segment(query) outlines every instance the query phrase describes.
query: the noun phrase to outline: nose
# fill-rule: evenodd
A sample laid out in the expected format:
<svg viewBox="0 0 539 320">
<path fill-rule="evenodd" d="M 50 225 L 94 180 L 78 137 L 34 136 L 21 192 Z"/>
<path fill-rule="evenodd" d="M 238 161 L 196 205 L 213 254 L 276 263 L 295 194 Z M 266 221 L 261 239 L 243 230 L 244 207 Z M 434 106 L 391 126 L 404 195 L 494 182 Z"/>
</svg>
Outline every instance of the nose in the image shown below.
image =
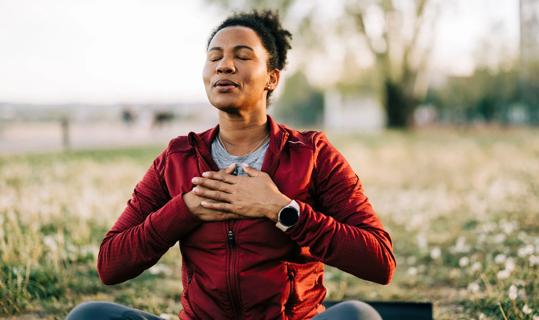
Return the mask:
<svg viewBox="0 0 539 320">
<path fill-rule="evenodd" d="M 236 71 L 235 66 L 232 59 L 224 57 L 218 62 L 216 69 L 217 73 L 233 73 Z"/>
</svg>

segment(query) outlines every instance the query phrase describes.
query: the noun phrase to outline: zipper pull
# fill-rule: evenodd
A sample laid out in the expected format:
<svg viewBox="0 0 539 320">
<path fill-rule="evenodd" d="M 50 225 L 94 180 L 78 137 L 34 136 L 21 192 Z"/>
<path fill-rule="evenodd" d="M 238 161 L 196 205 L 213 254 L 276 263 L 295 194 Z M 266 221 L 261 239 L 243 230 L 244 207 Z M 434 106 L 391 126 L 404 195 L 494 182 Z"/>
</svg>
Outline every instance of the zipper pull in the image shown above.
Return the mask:
<svg viewBox="0 0 539 320">
<path fill-rule="evenodd" d="M 227 234 L 227 238 L 228 244 L 230 247 L 234 247 L 235 245 L 235 239 L 234 234 L 232 230 L 228 230 Z"/>
</svg>

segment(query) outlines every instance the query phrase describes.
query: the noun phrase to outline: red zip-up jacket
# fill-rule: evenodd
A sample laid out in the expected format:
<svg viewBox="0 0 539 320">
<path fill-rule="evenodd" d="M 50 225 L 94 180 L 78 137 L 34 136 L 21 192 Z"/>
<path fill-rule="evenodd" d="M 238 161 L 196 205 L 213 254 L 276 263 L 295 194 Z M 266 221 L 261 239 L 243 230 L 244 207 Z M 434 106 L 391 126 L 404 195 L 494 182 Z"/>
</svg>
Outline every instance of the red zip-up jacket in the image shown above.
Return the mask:
<svg viewBox="0 0 539 320">
<path fill-rule="evenodd" d="M 284 232 L 277 228 L 274 222 L 266 218 L 233 220 L 221 222 L 203 222 L 189 211 L 182 196 L 193 188 L 191 179 L 205 171 L 220 170 L 211 158 L 210 146 L 219 129 L 219 125 L 201 133 L 193 133 L 172 139 L 169 144 L 156 158 L 141 181 L 137 183 L 124 211 L 106 235 L 100 247 L 97 265 L 99 276 L 104 284 L 116 284 L 135 277 L 156 263 L 167 250 L 178 242 L 182 256 L 182 311 L 178 314 L 181 319 L 309 319 L 324 310 L 322 303 L 326 293 L 323 283 L 324 264 L 328 264 L 363 279 L 383 284 L 389 283 L 396 267 L 391 240 L 364 193 L 360 180 L 343 156 L 328 140 L 323 131 L 297 131 L 275 121 L 268 114 L 267 121 L 270 131 L 270 141 L 261 170 L 268 173 L 281 192 L 298 203 L 300 207 L 300 219 L 296 225 Z"/>
</svg>

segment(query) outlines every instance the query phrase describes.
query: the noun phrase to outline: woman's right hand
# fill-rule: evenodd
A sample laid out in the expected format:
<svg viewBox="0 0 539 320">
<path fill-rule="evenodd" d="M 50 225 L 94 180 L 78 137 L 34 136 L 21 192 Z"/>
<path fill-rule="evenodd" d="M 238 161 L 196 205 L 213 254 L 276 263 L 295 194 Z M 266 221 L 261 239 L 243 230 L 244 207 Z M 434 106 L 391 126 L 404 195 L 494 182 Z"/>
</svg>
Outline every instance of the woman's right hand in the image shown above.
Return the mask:
<svg viewBox="0 0 539 320">
<path fill-rule="evenodd" d="M 228 212 L 224 212 L 206 208 L 201 205 L 201 201 L 214 202 L 214 200 L 202 197 L 196 194 L 192 190 L 184 194 L 183 198 L 190 212 L 196 216 L 200 219 L 204 221 L 221 221 L 231 219 L 238 219 L 243 217 L 240 215 Z M 228 167 L 219 171 L 231 174 L 234 170 L 236 165 L 233 163 Z"/>
</svg>

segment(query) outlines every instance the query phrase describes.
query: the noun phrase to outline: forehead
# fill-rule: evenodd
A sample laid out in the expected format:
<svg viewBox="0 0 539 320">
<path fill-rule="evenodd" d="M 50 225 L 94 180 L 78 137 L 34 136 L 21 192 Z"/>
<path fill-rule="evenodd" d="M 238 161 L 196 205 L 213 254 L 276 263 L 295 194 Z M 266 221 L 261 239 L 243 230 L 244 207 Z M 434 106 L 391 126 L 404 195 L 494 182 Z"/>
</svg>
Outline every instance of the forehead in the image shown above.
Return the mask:
<svg viewBox="0 0 539 320">
<path fill-rule="evenodd" d="M 215 47 L 219 47 L 225 49 L 229 47 L 234 47 L 240 45 L 245 45 L 250 47 L 256 50 L 264 50 L 263 45 L 259 37 L 255 31 L 250 28 L 242 26 L 229 26 L 231 27 L 226 27 L 218 31 L 212 39 L 209 45 L 209 49 Z"/>
</svg>

